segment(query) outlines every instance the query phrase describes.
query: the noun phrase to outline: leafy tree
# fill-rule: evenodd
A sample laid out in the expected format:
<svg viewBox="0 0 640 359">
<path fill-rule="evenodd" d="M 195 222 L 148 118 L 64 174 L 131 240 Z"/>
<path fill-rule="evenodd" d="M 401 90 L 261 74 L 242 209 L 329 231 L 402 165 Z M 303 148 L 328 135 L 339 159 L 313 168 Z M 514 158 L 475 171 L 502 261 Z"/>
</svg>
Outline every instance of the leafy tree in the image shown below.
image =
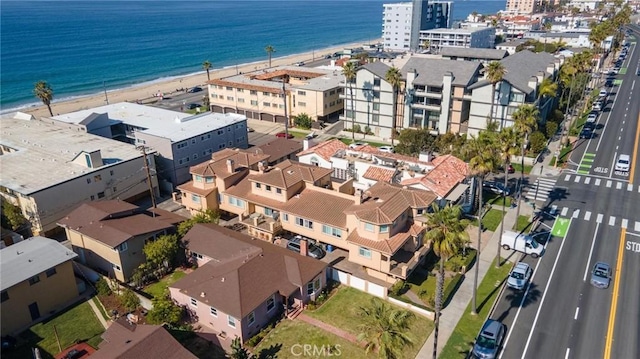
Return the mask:
<svg viewBox="0 0 640 359">
<path fill-rule="evenodd" d="M 46 105 L 51 116 L 53 115 L 51 107 L 51 103 L 53 99 L 53 90 L 49 84 L 45 81 L 39 81 L 35 84 L 34 91 L 34 95 L 42 101 L 44 105 Z"/>
<path fill-rule="evenodd" d="M 230 355 L 232 359 L 255 359 L 256 357 L 248 352 L 248 350 L 242 346 L 241 342 L 239 337 L 235 337 L 232 341 L 231 346 L 231 353 Z"/>
<path fill-rule="evenodd" d="M 106 277 L 100 277 L 100 278 L 96 283 L 95 285 L 97 293 L 102 296 L 108 296 L 112 294 L 112 290 L 109 284 L 105 278 Z"/>
<path fill-rule="evenodd" d="M 435 137 L 429 133 L 429 129 L 403 129 L 398 137 L 398 142 L 394 149 L 397 153 L 406 155 L 415 156 L 424 151 L 433 151 L 435 148 Z"/>
<path fill-rule="evenodd" d="M 16 230 L 28 222 L 22 213 L 21 208 L 12 204 L 6 200 L 1 200 L 2 216 L 2 226 L 6 228 L 6 227 L 10 227 L 12 230 Z"/>
<path fill-rule="evenodd" d="M 462 157 L 460 150 L 464 145 L 466 141 L 466 135 L 460 134 L 455 134 L 451 132 L 449 132 L 442 134 L 438 135 L 435 139 L 435 151 L 442 155 L 445 154 L 452 154 L 459 157 Z"/>
<path fill-rule="evenodd" d="M 518 134 L 513 127 L 505 127 L 498 134 L 498 140 L 497 145 L 499 150 L 499 154 L 504 170 L 504 188 L 508 188 L 508 169 L 512 156 L 518 153 L 518 147 L 520 146 Z M 496 264 L 499 268 L 501 264 L 501 258 L 500 254 L 501 250 L 501 245 L 499 240 L 498 245 Z M 502 217 L 504 218 L 506 210 L 506 196 L 503 196 L 503 209 Z M 504 233 L 504 221 L 501 221 L 500 229 L 500 233 Z"/>
<path fill-rule="evenodd" d="M 491 119 L 491 123 L 495 121 L 494 117 L 495 99 L 496 85 L 503 80 L 506 70 L 502 63 L 497 61 L 491 61 L 487 66 L 485 71 L 486 73 L 486 79 L 491 83 L 492 89 L 491 93 L 492 95 L 490 111 L 489 118 Z M 500 128 L 502 128 L 504 124 L 500 123 Z"/>
<path fill-rule="evenodd" d="M 212 66 L 211 62 L 208 60 L 207 60 L 203 62 L 202 67 L 206 70 L 208 81 L 210 81 L 210 69 Z"/>
<path fill-rule="evenodd" d="M 531 133 L 530 145 L 531 147 L 531 151 L 537 154 L 544 150 L 546 146 L 546 139 L 543 133 L 538 131 Z"/>
<path fill-rule="evenodd" d="M 380 358 L 391 359 L 401 358 L 403 348 L 414 344 L 408 333 L 410 324 L 414 317 L 414 314 L 404 309 L 396 309 L 389 304 L 377 298 L 372 298 L 369 306 L 360 308 L 362 322 L 359 327 L 360 332 L 357 338 L 365 343 L 366 354 L 372 351 L 377 351 Z"/>
<path fill-rule="evenodd" d="M 460 248 L 466 244 L 469 240 L 469 236 L 465 229 L 468 224 L 467 220 L 461 219 L 462 212 L 460 206 L 452 206 L 448 204 L 444 207 L 440 207 L 435 203 L 431 207 L 431 212 L 427 214 L 427 226 L 429 230 L 425 235 L 425 241 L 430 242 L 434 253 L 440 257 L 439 264 L 439 269 L 436 286 L 435 316 L 434 325 L 434 340 L 433 359 L 436 359 L 438 340 L 439 322 L 443 303 L 444 269 L 444 263 L 449 258 L 459 252 Z"/>
<path fill-rule="evenodd" d="M 350 94 L 351 110 L 352 130 L 355 126 L 355 120 L 356 112 L 354 102 L 354 96 L 353 85 L 355 81 L 357 73 L 356 63 L 352 61 L 348 61 L 343 65 L 342 69 L 342 73 L 345 77 L 345 82 L 349 84 Z M 355 133 L 356 132 L 352 131 L 352 140 L 355 141 Z M 349 114 L 348 113 L 345 109 L 345 114 Z"/>
<path fill-rule="evenodd" d="M 140 301 L 139 297 L 131 290 L 127 289 L 120 295 L 119 299 L 122 306 L 126 309 L 130 311 L 132 311 L 136 309 L 140 306 Z"/>
<path fill-rule="evenodd" d="M 555 135 L 558 130 L 558 123 L 554 121 L 548 121 L 546 124 L 545 128 L 546 132 L 546 137 L 547 139 L 551 138 Z"/>
<path fill-rule="evenodd" d="M 175 304 L 168 295 L 168 293 L 163 293 L 162 295 L 154 297 L 152 300 L 153 308 L 149 312 L 146 319 L 152 324 L 159 324 L 166 323 L 172 326 L 177 326 L 181 321 L 183 313 L 183 308 Z"/>
<path fill-rule="evenodd" d="M 394 66 L 387 71 L 385 76 L 385 80 L 392 86 L 393 90 L 393 104 L 392 111 L 393 109 L 392 120 L 392 129 L 391 140 L 393 146 L 396 136 L 396 131 L 397 113 L 398 101 L 400 86 L 402 81 L 402 77 L 399 69 Z"/>
<path fill-rule="evenodd" d="M 143 249 L 147 262 L 152 269 L 168 269 L 173 262 L 175 257 L 179 249 L 178 237 L 174 234 L 172 235 L 164 235 L 160 236 L 155 240 L 147 242 L 144 246 Z"/>
<path fill-rule="evenodd" d="M 218 224 L 220 217 L 220 213 L 210 209 L 200 212 L 191 218 L 179 224 L 177 230 L 178 237 L 181 238 L 197 223 L 211 223 Z"/>
<path fill-rule="evenodd" d="M 312 126 L 312 122 L 313 122 L 311 118 L 308 114 L 304 113 L 300 113 L 300 114 L 294 117 L 294 122 L 295 126 L 304 129 L 310 129 Z"/>
<path fill-rule="evenodd" d="M 272 57 L 272 53 L 276 52 L 275 48 L 271 45 L 267 45 L 265 48 L 265 50 L 267 53 L 268 57 L 269 67 L 271 67 Z"/>
</svg>

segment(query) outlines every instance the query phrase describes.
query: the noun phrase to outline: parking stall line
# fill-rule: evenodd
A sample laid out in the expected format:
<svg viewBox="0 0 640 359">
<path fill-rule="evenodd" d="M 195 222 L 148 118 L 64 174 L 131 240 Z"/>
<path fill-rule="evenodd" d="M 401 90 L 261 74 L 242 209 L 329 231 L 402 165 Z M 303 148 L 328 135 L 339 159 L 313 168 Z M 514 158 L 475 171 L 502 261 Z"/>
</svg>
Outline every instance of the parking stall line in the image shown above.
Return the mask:
<svg viewBox="0 0 640 359">
<path fill-rule="evenodd" d="M 572 177 L 571 176 L 570 174 L 567 174 L 564 179 L 564 181 L 570 181 L 568 180 Z"/>
<path fill-rule="evenodd" d="M 603 218 L 603 214 L 598 214 L 596 219 L 596 223 L 602 223 Z"/>
<path fill-rule="evenodd" d="M 569 208 L 565 207 L 564 206 L 561 212 L 561 216 L 566 216 L 568 212 Z"/>
<path fill-rule="evenodd" d="M 596 179 L 594 184 L 597 186 L 599 186 L 601 182 L 601 179 Z"/>
<path fill-rule="evenodd" d="M 591 179 L 590 177 L 586 177 L 584 183 L 588 185 L 589 184 L 590 184 Z"/>
<path fill-rule="evenodd" d="M 615 225 L 616 217 L 614 216 L 610 216 L 609 220 L 609 224 L 610 226 L 614 226 Z"/>
<path fill-rule="evenodd" d="M 581 177 L 582 176 L 576 176 L 574 179 L 574 183 L 578 183 L 580 181 Z"/>
<path fill-rule="evenodd" d="M 616 186 L 616 190 L 617 188 L 618 190 L 622 188 L 622 184 L 621 182 L 617 182 Z"/>
<path fill-rule="evenodd" d="M 636 221 L 635 220 L 634 227 L 634 231 L 636 231 L 640 232 L 640 222 Z"/>
<path fill-rule="evenodd" d="M 589 221 L 591 217 L 591 213 L 590 211 L 586 211 L 584 218 L 585 221 Z"/>
<path fill-rule="evenodd" d="M 606 185 L 607 188 L 610 188 L 612 186 L 612 182 L 611 180 L 607 180 Z"/>
<path fill-rule="evenodd" d="M 628 220 L 626 219 L 622 219 L 621 228 L 626 229 L 628 228 Z"/>
<path fill-rule="evenodd" d="M 573 213 L 572 218 L 576 218 L 577 219 L 579 215 L 580 211 L 580 209 L 575 209 Z"/>
<path fill-rule="evenodd" d="M 627 191 L 632 191 L 633 189 L 633 184 L 628 184 L 627 187 Z"/>
</svg>

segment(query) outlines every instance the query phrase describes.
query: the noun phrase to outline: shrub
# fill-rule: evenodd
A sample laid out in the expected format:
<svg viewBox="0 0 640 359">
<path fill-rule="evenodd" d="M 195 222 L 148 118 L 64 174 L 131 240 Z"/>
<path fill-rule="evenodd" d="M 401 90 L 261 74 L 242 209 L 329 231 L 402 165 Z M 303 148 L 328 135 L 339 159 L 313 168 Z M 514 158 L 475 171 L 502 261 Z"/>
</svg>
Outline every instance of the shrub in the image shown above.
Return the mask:
<svg viewBox="0 0 640 359">
<path fill-rule="evenodd" d="M 444 289 L 443 298 L 443 307 L 448 300 L 448 299 L 457 288 L 459 285 L 463 277 L 463 275 L 459 273 L 457 273 L 451 280 L 448 284 Z"/>
<path fill-rule="evenodd" d="M 360 125 L 356 124 L 355 126 L 354 124 L 352 131 L 356 133 L 360 133 L 362 132 L 361 129 Z"/>
<path fill-rule="evenodd" d="M 400 280 L 396 282 L 395 282 L 390 289 L 391 293 L 397 296 L 399 296 L 405 293 L 408 288 L 406 283 L 404 280 Z"/>
<path fill-rule="evenodd" d="M 128 289 L 127 289 L 120 295 L 119 299 L 122 306 L 126 309 L 131 311 L 134 310 L 140 306 L 140 300 L 136 294 L 132 291 Z"/>
<path fill-rule="evenodd" d="M 538 131 L 531 133 L 530 140 L 530 148 L 532 152 L 537 154 L 538 153 L 542 152 L 546 146 L 546 140 L 545 135 Z"/>
<path fill-rule="evenodd" d="M 546 132 L 547 138 L 551 138 L 555 135 L 558 130 L 558 123 L 551 121 L 550 121 L 546 123 Z"/>
<path fill-rule="evenodd" d="M 305 113 L 300 113 L 300 114 L 294 117 L 294 122 L 295 126 L 304 129 L 310 129 L 313 121 L 309 115 Z"/>
<path fill-rule="evenodd" d="M 102 277 L 96 282 L 95 286 L 97 291 L 99 295 L 104 296 L 108 296 L 112 294 L 112 291 L 110 286 L 106 279 Z"/>
</svg>

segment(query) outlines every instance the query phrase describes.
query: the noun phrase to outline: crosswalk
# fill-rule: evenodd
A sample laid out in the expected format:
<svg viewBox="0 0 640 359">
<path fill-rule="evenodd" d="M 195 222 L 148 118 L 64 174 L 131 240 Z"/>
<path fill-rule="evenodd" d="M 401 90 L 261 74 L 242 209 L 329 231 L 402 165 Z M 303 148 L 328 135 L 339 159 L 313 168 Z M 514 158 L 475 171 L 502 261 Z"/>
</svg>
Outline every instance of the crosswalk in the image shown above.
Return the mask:
<svg viewBox="0 0 640 359">
<path fill-rule="evenodd" d="M 534 183 L 527 188 L 527 191 L 524 196 L 526 198 L 533 201 L 539 201 L 543 202 L 547 201 L 549 194 L 554 190 L 557 179 L 542 178 L 538 178 Z"/>
<path fill-rule="evenodd" d="M 603 223 L 613 227 L 619 227 L 638 232 L 640 232 L 640 221 L 636 221 L 631 219 L 618 217 L 601 213 L 594 213 L 590 211 L 576 208 L 563 207 L 561 208 L 554 206 L 552 206 L 556 214 L 561 218 L 572 218 L 577 220 L 592 221 L 595 216 L 595 223 L 603 224 Z"/>
<path fill-rule="evenodd" d="M 581 183 L 598 187 L 603 186 L 609 188 L 631 192 L 635 192 L 640 193 L 640 185 L 635 185 L 626 181 L 616 180 L 618 179 L 601 178 L 588 176 L 577 174 L 562 174 L 559 180 L 564 182 Z M 535 183 L 533 188 L 535 191 Z"/>
</svg>

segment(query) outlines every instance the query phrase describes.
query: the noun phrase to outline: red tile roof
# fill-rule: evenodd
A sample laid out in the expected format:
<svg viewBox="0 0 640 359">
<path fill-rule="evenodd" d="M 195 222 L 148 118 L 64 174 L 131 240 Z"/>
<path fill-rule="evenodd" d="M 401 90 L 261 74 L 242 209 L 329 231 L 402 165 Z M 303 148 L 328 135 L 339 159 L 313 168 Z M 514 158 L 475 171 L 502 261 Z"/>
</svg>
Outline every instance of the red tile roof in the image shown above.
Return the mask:
<svg viewBox="0 0 640 359">
<path fill-rule="evenodd" d="M 202 176 L 216 176 L 222 178 L 228 177 L 234 174 L 229 172 L 228 169 L 226 160 L 230 159 L 234 161 L 234 165 L 236 169 L 247 169 L 252 167 L 261 161 L 269 159 L 269 155 L 256 151 L 236 149 L 229 149 L 227 148 L 212 154 L 212 159 L 194 166 L 190 167 L 190 173 Z"/>
<path fill-rule="evenodd" d="M 467 177 L 468 169 L 468 165 L 463 161 L 451 155 L 447 155 L 437 157 L 432 161 L 435 167 L 424 176 L 417 178 L 406 179 L 400 184 L 409 185 L 420 184 L 432 191 L 442 198 L 446 196 L 452 190 Z"/>
<path fill-rule="evenodd" d="M 400 232 L 388 239 L 384 240 L 374 240 L 362 237 L 359 235 L 358 230 L 351 232 L 346 241 L 368 248 L 369 248 L 384 254 L 391 256 L 397 252 L 406 242 L 406 241 L 412 237 L 414 231 L 412 231 L 413 225 L 405 231 Z"/>
<path fill-rule="evenodd" d="M 286 160 L 268 169 L 263 173 L 253 173 L 247 177 L 249 181 L 261 183 L 284 189 L 288 189 L 303 181 L 313 183 L 322 178 L 331 174 L 334 170 L 326 168 L 294 162 Z"/>
<path fill-rule="evenodd" d="M 388 169 L 383 168 L 374 166 L 370 166 L 365 172 L 362 176 L 367 179 L 384 182 L 391 183 L 392 179 L 396 172 L 396 170 Z"/>
<path fill-rule="evenodd" d="M 314 153 L 321 157 L 327 161 L 330 161 L 331 156 L 335 154 L 339 150 L 346 149 L 349 147 L 341 141 L 337 139 L 332 140 L 317 144 L 317 145 L 298 153 L 298 157 L 305 155 Z"/>
</svg>

